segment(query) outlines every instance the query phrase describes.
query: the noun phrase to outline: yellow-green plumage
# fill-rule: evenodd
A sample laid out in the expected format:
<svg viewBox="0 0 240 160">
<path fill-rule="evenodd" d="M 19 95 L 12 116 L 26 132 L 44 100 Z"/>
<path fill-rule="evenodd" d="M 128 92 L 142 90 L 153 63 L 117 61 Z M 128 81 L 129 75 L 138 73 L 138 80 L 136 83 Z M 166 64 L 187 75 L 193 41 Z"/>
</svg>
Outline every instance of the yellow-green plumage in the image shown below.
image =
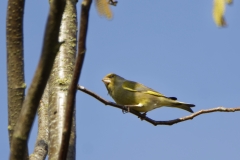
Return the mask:
<svg viewBox="0 0 240 160">
<path fill-rule="evenodd" d="M 167 97 L 164 95 L 158 92 L 139 83 L 127 80 L 113 73 L 110 73 L 103 78 L 103 81 L 109 93 L 116 103 L 123 105 L 127 105 L 132 107 L 131 108 L 137 111 L 142 112 L 147 112 L 160 107 L 165 106 L 178 108 L 183 109 L 190 112 L 193 112 L 191 108 L 189 107 L 194 107 L 195 105 L 177 101 L 177 98 L 173 97 Z"/>
</svg>

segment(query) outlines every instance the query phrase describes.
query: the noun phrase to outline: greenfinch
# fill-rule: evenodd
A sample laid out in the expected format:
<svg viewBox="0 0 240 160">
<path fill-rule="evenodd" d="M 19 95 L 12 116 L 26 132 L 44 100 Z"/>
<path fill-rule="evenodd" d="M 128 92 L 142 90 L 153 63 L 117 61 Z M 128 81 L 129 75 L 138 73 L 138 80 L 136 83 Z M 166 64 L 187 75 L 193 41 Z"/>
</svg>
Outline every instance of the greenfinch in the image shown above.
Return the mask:
<svg viewBox="0 0 240 160">
<path fill-rule="evenodd" d="M 160 93 L 137 82 L 127 80 L 113 73 L 110 73 L 105 76 L 102 80 L 104 83 L 107 89 L 110 96 L 114 99 L 117 104 L 123 105 L 132 109 L 139 112 L 145 112 L 145 113 L 154 109 L 164 106 L 176 108 L 179 108 L 190 112 L 193 113 L 192 109 L 190 108 L 196 106 L 193 104 L 188 104 L 183 102 L 177 101 L 177 98 L 173 97 L 167 97 L 164 95 Z"/>
</svg>

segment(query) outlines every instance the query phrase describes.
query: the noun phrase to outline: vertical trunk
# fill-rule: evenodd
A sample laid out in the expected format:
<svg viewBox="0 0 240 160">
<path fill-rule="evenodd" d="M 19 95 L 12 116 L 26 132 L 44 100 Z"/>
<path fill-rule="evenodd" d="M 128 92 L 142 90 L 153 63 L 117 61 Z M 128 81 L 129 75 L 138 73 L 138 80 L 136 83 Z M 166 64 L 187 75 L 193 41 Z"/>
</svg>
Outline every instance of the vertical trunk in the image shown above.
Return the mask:
<svg viewBox="0 0 240 160">
<path fill-rule="evenodd" d="M 61 143 L 61 135 L 63 127 L 63 119 L 65 112 L 66 103 L 67 97 L 67 93 L 72 76 L 73 72 L 74 62 L 75 64 L 76 40 L 77 27 L 76 20 L 76 6 L 75 8 L 76 0 L 67 0 L 65 10 L 62 19 L 59 37 L 59 41 L 64 43 L 60 47 L 59 52 L 55 60 L 54 64 L 49 81 L 49 135 L 49 159 L 58 159 L 60 143 Z M 73 122 L 71 136 L 68 153 L 68 159 L 75 159 L 75 117 L 74 115 Z"/>
</svg>

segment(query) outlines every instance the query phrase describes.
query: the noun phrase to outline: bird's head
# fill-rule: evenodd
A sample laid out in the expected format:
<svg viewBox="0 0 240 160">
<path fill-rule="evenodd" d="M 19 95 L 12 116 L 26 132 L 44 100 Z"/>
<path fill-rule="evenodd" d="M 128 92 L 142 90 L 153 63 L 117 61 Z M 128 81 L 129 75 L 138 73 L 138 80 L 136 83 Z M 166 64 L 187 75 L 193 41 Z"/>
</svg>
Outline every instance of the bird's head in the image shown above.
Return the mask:
<svg viewBox="0 0 240 160">
<path fill-rule="evenodd" d="M 108 90 L 112 90 L 113 88 L 114 87 L 123 82 L 124 82 L 125 79 L 121 77 L 116 74 L 112 73 L 108 74 L 102 79 L 102 80 Z"/>
</svg>

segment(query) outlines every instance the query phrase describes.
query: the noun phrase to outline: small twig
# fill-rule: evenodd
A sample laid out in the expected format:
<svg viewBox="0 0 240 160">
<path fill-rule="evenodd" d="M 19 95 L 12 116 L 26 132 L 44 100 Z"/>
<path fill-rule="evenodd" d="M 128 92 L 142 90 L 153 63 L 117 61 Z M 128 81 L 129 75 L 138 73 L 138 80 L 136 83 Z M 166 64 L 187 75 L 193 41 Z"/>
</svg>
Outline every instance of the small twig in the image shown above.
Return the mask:
<svg viewBox="0 0 240 160">
<path fill-rule="evenodd" d="M 202 114 L 214 112 L 231 112 L 240 111 L 240 107 L 232 108 L 217 107 L 217 108 L 208 109 L 204 110 L 201 110 L 192 114 L 191 115 L 176 119 L 165 121 L 156 121 L 148 117 L 144 114 L 142 114 L 134 110 L 130 109 L 129 112 L 137 116 L 142 120 L 144 120 L 156 126 L 157 125 L 171 125 L 188 120 L 190 120 Z M 78 84 L 77 89 L 85 93 L 90 95 L 106 105 L 109 105 L 120 109 L 126 111 L 128 111 L 128 108 L 122 105 L 117 104 L 106 100 L 102 98 L 93 92 L 92 92 L 84 87 L 79 85 Z"/>
</svg>

